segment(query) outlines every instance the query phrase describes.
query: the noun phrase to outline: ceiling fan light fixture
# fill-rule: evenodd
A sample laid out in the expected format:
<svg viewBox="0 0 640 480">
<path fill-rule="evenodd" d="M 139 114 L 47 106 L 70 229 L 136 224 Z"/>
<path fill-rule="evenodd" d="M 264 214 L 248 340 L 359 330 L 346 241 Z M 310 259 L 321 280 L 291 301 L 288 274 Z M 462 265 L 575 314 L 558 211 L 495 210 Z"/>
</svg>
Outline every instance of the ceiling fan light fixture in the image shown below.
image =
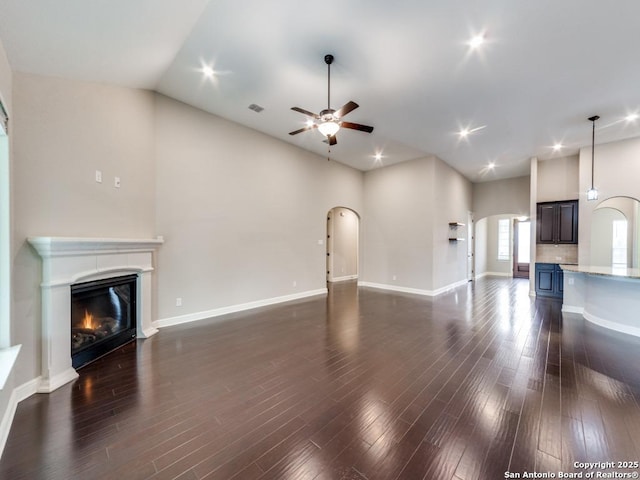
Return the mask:
<svg viewBox="0 0 640 480">
<path fill-rule="evenodd" d="M 329 137 L 333 136 L 340 130 L 340 126 L 336 121 L 330 120 L 331 121 L 326 121 L 318 125 L 318 129 L 324 136 Z"/>
<path fill-rule="evenodd" d="M 360 106 L 351 100 L 337 110 L 331 108 L 331 95 L 330 68 L 334 58 L 332 55 L 328 54 L 324 56 L 327 67 L 327 108 L 323 110 L 318 114 L 312 112 L 298 107 L 292 107 L 291 109 L 308 117 L 306 126 L 297 130 L 290 132 L 289 135 L 295 135 L 313 129 L 318 129 L 325 138 L 325 142 L 332 146 L 337 144 L 336 135 L 339 130 L 344 129 L 348 129 L 371 133 L 374 127 L 346 121 L 343 121 L 343 117 Z"/>
</svg>

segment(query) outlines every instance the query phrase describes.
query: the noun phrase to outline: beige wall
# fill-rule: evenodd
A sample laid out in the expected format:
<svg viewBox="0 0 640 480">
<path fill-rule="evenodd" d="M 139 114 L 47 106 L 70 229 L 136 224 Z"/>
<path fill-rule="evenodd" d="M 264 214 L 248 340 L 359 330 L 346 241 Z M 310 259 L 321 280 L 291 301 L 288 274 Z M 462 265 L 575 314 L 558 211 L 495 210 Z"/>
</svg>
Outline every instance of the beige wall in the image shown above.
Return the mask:
<svg viewBox="0 0 640 480">
<path fill-rule="evenodd" d="M 370 171 L 365 174 L 365 199 L 363 224 L 364 240 L 363 264 L 361 278 L 368 283 L 428 291 L 433 291 L 466 279 L 466 244 L 449 242 L 449 222 L 465 222 L 472 203 L 472 185 L 467 179 L 436 157 L 428 157 Z"/>
<path fill-rule="evenodd" d="M 591 184 L 591 146 L 585 147 L 580 150 L 579 165 L 579 188 L 580 194 L 579 217 L 579 238 L 578 257 L 581 264 L 590 264 L 591 244 L 591 220 L 593 212 L 597 205 L 608 198 L 620 196 L 640 199 L 640 184 L 638 180 L 640 176 L 640 164 L 637 160 L 640 156 L 640 138 L 599 145 L 595 146 L 595 165 L 594 184 L 599 193 L 599 201 L 586 201 L 586 192 Z"/>
<path fill-rule="evenodd" d="M 13 156 L 13 281 L 12 326 L 14 341 L 23 345 L 16 371 L 18 382 L 23 383 L 40 375 L 40 297 L 41 265 L 39 258 L 26 242 L 26 238 L 34 235 L 145 238 L 154 236 L 155 180 L 153 156 L 153 94 L 145 91 L 15 73 L 13 84 L 12 150 Z M 95 169 L 103 171 L 103 184 L 95 183 Z M 121 176 L 121 187 L 117 190 L 112 183 L 115 175 Z"/>
<path fill-rule="evenodd" d="M 353 210 L 342 207 L 335 207 L 328 213 L 327 228 L 327 269 L 328 273 L 327 278 L 330 281 L 337 281 L 356 278 L 358 276 L 359 232 L 359 217 Z"/>
<path fill-rule="evenodd" d="M 538 172 L 537 183 L 537 202 L 568 200 L 576 199 L 580 197 L 578 177 L 579 179 L 578 170 L 579 164 L 577 155 L 564 157 L 541 161 L 538 161 L 537 172 Z"/>
<path fill-rule="evenodd" d="M 433 288 L 432 276 L 433 260 L 431 253 L 433 248 L 433 204 L 428 200 L 433 189 L 434 158 L 423 158 L 366 172 L 364 180 L 364 211 L 362 221 L 363 243 L 361 281 L 379 284 L 428 290 Z"/>
<path fill-rule="evenodd" d="M 487 218 L 487 240 L 486 245 L 487 249 L 486 254 L 487 261 L 486 266 L 487 273 L 490 273 L 511 276 L 513 272 L 513 225 L 514 215 L 493 215 Z M 509 219 L 509 260 L 498 260 L 498 223 L 500 219 Z"/>
<path fill-rule="evenodd" d="M 530 192 L 531 176 L 525 176 L 473 184 L 473 205 L 476 225 L 484 219 L 481 228 L 477 229 L 475 235 L 476 247 L 475 251 L 476 263 L 476 275 L 482 275 L 483 273 L 507 275 L 511 275 L 513 270 L 512 259 L 508 261 L 497 260 L 497 227 L 499 218 L 530 217 Z M 511 221 L 511 232 L 514 226 Z M 532 228 L 536 229 L 533 221 Z"/>
<path fill-rule="evenodd" d="M 487 256 L 488 250 L 488 216 L 475 222 L 475 232 L 474 230 L 475 242 L 474 254 L 475 260 L 475 276 L 479 277 L 488 272 L 488 260 Z"/>
<path fill-rule="evenodd" d="M 0 40 L 0 98 L 10 114 L 12 110 L 12 71 L 7 58 L 2 42 Z"/>
<path fill-rule="evenodd" d="M 434 156 L 433 189 L 428 201 L 432 204 L 433 240 L 432 260 L 433 264 L 433 290 L 467 279 L 467 241 L 449 242 L 449 222 L 467 223 L 468 214 L 472 211 L 473 193 L 473 186 L 471 182 L 439 158 Z M 466 238 L 469 225 L 458 228 L 458 237 Z"/>
<path fill-rule="evenodd" d="M 155 140 L 157 181 L 156 214 L 157 232 L 166 239 L 158 254 L 158 319 L 166 319 L 276 297 L 312 291 L 326 287 L 326 217 L 329 210 L 338 204 L 361 212 L 363 177 L 361 172 L 300 149 L 239 125 L 208 114 L 158 94 L 156 98 L 156 127 Z M 182 307 L 176 306 L 176 298 L 182 298 Z"/>
<path fill-rule="evenodd" d="M 528 216 L 530 209 L 530 198 L 529 194 L 530 184 L 530 176 L 519 177 L 488 182 L 477 183 L 473 185 L 473 209 L 476 221 L 489 216 L 504 214 L 515 214 L 518 216 Z"/>
</svg>

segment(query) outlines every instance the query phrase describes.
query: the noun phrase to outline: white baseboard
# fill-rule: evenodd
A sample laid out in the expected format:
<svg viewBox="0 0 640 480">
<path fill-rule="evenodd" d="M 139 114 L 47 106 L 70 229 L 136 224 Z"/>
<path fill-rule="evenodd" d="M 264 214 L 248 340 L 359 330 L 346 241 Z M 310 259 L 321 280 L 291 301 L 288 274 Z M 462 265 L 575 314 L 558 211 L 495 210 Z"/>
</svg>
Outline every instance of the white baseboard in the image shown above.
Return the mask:
<svg viewBox="0 0 640 480">
<path fill-rule="evenodd" d="M 584 319 L 594 324 L 604 328 L 633 336 L 640 337 L 640 328 L 628 325 L 624 325 L 596 316 L 585 311 L 583 307 L 572 306 L 563 304 L 562 308 L 562 312 L 579 314 L 583 316 Z"/>
<path fill-rule="evenodd" d="M 640 328 L 628 325 L 624 325 L 601 318 L 584 311 L 583 314 L 584 318 L 590 322 L 605 328 L 626 334 L 635 336 L 640 337 Z"/>
<path fill-rule="evenodd" d="M 584 308 L 570 305 L 563 304 L 562 307 L 561 311 L 567 313 L 583 314 L 584 310 Z"/>
<path fill-rule="evenodd" d="M 373 283 L 374 282 L 359 282 L 358 285 L 365 287 L 375 288 L 380 289 L 405 293 L 428 296 L 436 296 L 468 283 L 468 280 L 465 279 L 435 290 L 430 290 L 418 289 L 393 285 Z"/>
<path fill-rule="evenodd" d="M 152 323 L 155 328 L 160 328 L 193 322 L 219 316 L 271 305 L 314 296 L 327 294 L 327 288 L 313 290 L 304 292 L 261 300 L 240 304 L 199 312 L 157 320 Z"/>
<path fill-rule="evenodd" d="M 37 393 L 50 393 L 54 391 L 63 385 L 72 381 L 80 376 L 74 368 L 71 367 L 66 370 L 48 379 L 40 378 L 38 384 L 37 389 Z"/>
<path fill-rule="evenodd" d="M 14 418 L 18 403 L 36 393 L 41 378 L 36 378 L 18 387 L 14 388 L 10 396 L 8 404 L 0 423 L 0 457 L 2 454 L 7 442 L 11 427 Z"/>
<path fill-rule="evenodd" d="M 350 276 L 335 277 L 328 281 L 332 283 L 342 282 L 347 281 L 354 280 L 358 279 L 358 275 L 348 275 Z"/>
<path fill-rule="evenodd" d="M 513 277 L 512 276 L 514 275 L 510 272 L 483 272 L 483 273 L 476 275 L 476 279 L 482 278 L 488 276 Z"/>
</svg>

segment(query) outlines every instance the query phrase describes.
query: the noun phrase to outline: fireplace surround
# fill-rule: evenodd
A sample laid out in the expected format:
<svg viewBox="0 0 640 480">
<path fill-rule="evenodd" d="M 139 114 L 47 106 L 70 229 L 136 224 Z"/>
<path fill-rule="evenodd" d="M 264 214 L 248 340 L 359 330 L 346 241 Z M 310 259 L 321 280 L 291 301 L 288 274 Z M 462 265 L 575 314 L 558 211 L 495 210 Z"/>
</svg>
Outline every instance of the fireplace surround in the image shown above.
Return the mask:
<svg viewBox="0 0 640 480">
<path fill-rule="evenodd" d="M 137 338 L 146 338 L 158 332 L 153 326 L 151 317 L 152 293 L 153 253 L 163 243 L 163 239 L 126 239 L 59 237 L 29 237 L 28 241 L 42 258 L 42 277 L 41 290 L 42 312 L 42 335 L 41 342 L 42 370 L 37 391 L 41 393 L 49 393 L 78 377 L 72 361 L 71 320 L 71 286 L 76 284 L 128 275 L 135 275 L 136 287 L 136 323 L 135 328 Z"/>
</svg>

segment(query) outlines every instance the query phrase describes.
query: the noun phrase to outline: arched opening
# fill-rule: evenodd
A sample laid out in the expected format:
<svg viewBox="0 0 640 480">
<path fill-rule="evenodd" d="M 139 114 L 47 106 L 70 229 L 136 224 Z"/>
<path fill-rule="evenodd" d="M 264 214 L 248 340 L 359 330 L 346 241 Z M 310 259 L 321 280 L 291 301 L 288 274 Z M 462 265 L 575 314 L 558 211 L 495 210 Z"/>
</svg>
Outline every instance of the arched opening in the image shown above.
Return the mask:
<svg viewBox="0 0 640 480">
<path fill-rule="evenodd" d="M 590 264 L 594 266 L 606 266 L 638 268 L 640 253 L 640 203 L 637 199 L 629 197 L 611 197 L 600 202 L 594 210 L 591 219 L 591 227 Z"/>
<path fill-rule="evenodd" d="M 359 274 L 359 230 L 360 218 L 356 212 L 346 207 L 334 207 L 327 213 L 327 254 L 326 269 L 328 282 L 337 282 L 357 279 Z"/>
<path fill-rule="evenodd" d="M 524 278 L 529 278 L 530 269 L 531 235 L 531 223 L 529 219 L 516 214 L 491 215 L 478 220 L 475 224 L 475 240 L 476 244 L 475 253 L 475 272 L 478 277 L 493 275 Z"/>
</svg>

